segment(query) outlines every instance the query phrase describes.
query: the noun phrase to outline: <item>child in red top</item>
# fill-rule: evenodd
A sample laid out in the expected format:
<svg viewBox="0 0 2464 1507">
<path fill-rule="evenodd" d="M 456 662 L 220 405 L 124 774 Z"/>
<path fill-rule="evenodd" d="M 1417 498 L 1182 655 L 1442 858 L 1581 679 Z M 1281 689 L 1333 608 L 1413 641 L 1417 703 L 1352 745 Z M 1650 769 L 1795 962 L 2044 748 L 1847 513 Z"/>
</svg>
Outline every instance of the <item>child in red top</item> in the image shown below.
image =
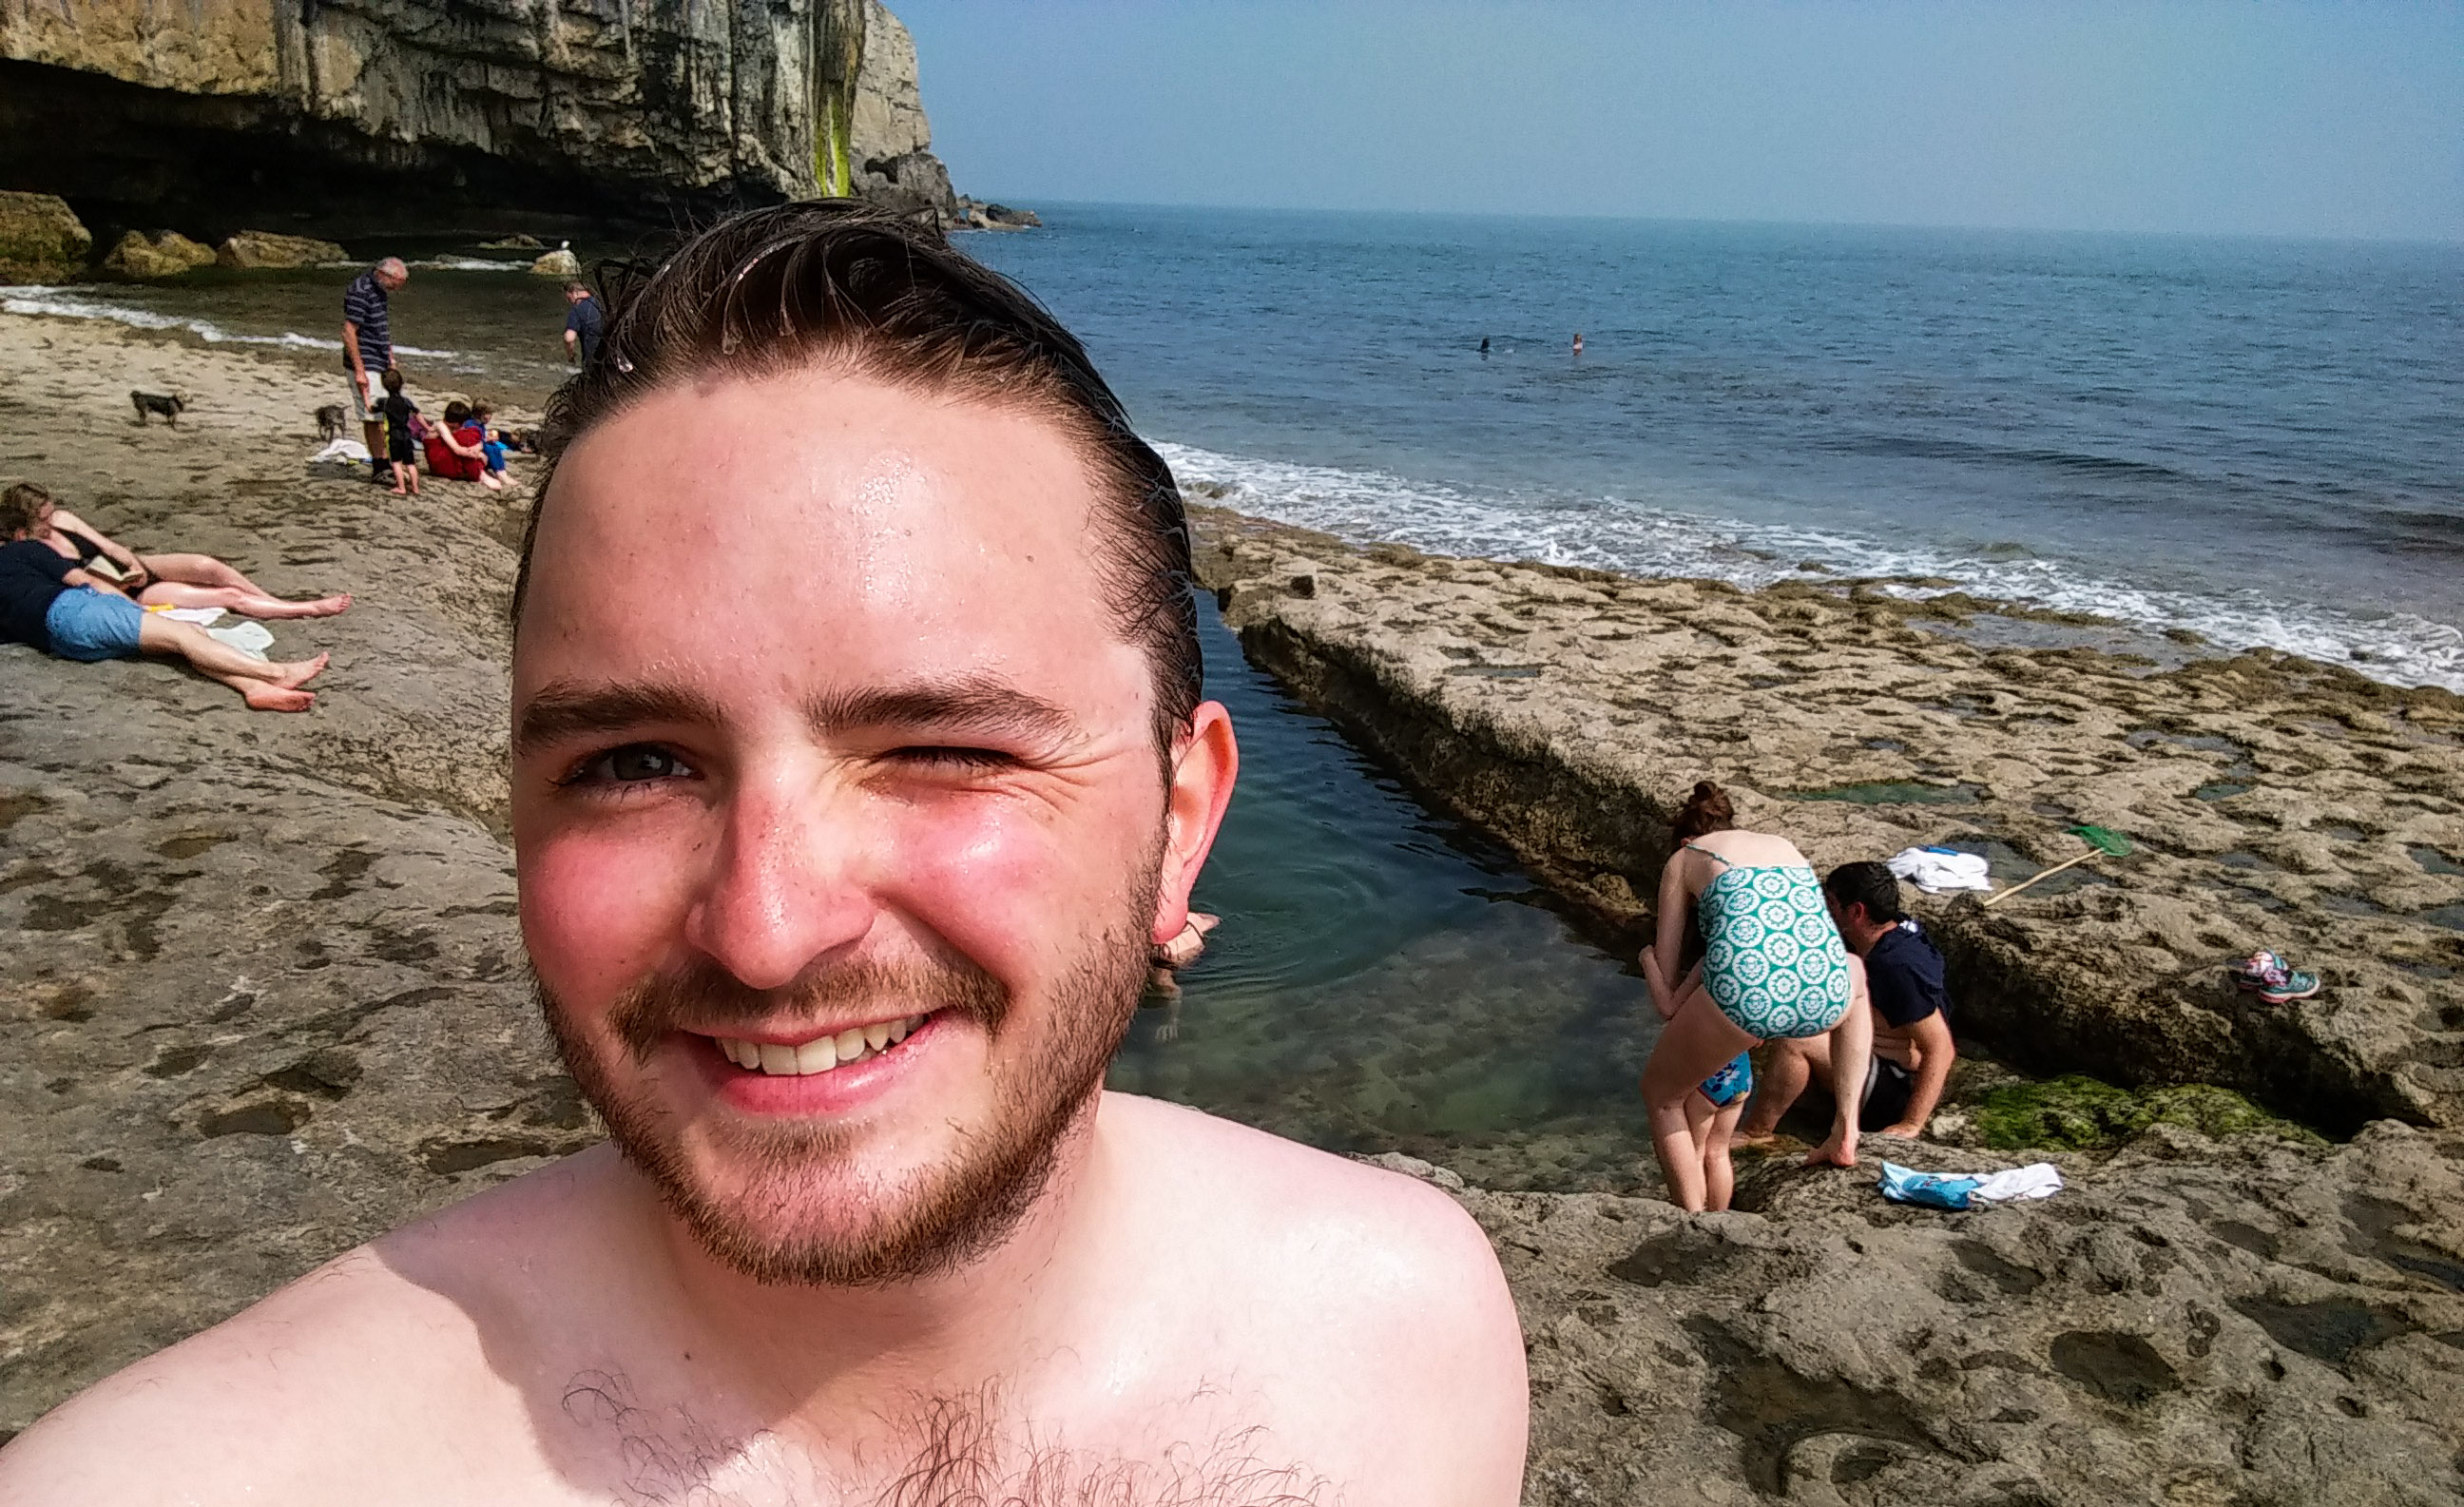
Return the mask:
<svg viewBox="0 0 2464 1507">
<path fill-rule="evenodd" d="M 431 428 L 425 441 L 429 471 L 445 478 L 480 482 L 492 491 L 501 488 L 501 479 L 488 470 L 471 417 L 469 405 L 456 400 L 447 406 L 443 425 Z"/>
</svg>

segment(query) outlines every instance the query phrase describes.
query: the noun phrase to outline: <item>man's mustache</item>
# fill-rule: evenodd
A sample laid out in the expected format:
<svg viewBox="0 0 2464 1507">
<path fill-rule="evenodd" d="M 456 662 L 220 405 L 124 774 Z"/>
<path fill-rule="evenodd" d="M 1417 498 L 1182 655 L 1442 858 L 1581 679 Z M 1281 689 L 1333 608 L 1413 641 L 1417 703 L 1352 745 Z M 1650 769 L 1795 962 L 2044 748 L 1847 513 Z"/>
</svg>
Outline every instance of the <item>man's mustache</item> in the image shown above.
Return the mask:
<svg viewBox="0 0 2464 1507">
<path fill-rule="evenodd" d="M 968 960 L 956 958 L 910 961 L 850 960 L 814 969 L 782 989 L 750 988 L 710 960 L 699 960 L 680 973 L 649 975 L 630 987 L 610 1007 L 608 1025 L 638 1066 L 647 1066 L 665 1038 L 679 1030 L 713 1036 L 758 1022 L 771 1027 L 801 1021 L 841 1023 L 855 1015 L 869 1021 L 951 1009 L 980 1024 L 988 1034 L 997 1033 L 1008 1012 L 1011 994 L 1000 981 Z"/>
</svg>

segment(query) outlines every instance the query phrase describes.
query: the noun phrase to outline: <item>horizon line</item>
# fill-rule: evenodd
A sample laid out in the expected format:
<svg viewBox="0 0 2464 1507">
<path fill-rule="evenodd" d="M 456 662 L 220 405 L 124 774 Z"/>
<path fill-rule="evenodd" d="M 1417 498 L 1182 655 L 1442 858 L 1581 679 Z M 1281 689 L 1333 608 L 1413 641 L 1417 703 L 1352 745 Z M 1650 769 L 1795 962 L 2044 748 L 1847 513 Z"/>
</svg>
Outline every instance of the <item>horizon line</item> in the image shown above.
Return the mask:
<svg viewBox="0 0 2464 1507">
<path fill-rule="evenodd" d="M 2052 225 L 1688 215 L 1571 211 L 1542 212 L 1527 211 L 1213 203 L 1192 200 L 1057 197 L 1041 199 L 988 194 L 970 189 L 969 196 L 985 203 L 1040 211 L 1040 206 L 1296 214 L 1589 222 L 1841 230 L 1964 232 L 1968 233 L 2295 242 L 2320 244 L 2464 249 L 2464 231 L 2451 237 L 2349 233 L 2087 227 Z"/>
</svg>

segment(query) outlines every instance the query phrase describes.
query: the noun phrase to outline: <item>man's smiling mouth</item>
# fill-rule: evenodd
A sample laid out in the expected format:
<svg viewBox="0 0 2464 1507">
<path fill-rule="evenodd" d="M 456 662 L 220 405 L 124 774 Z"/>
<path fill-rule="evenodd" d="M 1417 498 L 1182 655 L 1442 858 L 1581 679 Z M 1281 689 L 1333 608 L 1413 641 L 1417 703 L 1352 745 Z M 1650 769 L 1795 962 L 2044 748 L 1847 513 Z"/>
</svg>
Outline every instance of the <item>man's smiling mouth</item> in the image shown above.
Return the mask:
<svg viewBox="0 0 2464 1507">
<path fill-rule="evenodd" d="M 711 1037 L 720 1053 L 738 1068 L 777 1076 L 819 1075 L 881 1054 L 897 1046 L 933 1017 L 929 1012 L 846 1030 L 797 1043 L 759 1042 L 722 1036 Z"/>
</svg>

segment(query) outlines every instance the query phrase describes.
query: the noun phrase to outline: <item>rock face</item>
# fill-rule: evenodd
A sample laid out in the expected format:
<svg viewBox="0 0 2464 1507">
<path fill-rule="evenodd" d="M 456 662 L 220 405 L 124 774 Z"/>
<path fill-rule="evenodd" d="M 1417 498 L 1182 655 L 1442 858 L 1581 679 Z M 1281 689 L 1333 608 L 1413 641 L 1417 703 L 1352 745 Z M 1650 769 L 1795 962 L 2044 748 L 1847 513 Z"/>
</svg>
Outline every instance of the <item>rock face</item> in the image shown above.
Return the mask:
<svg viewBox="0 0 2464 1507">
<path fill-rule="evenodd" d="M 0 190 L 0 282 L 45 282 L 71 277 L 82 270 L 93 245 L 92 235 L 66 203 L 51 194 Z"/>
<path fill-rule="evenodd" d="M 2065 1158 L 2069 1188 L 2045 1202 L 1955 1214 L 1885 1204 L 1868 1172 L 1808 1172 L 1774 1161 L 1742 1170 L 1739 1212 L 1689 1216 L 1656 1199 L 1453 1189 L 1496 1243 L 1522 1317 L 1533 1391 L 1528 1507 L 1632 1502 L 1883 1504 L 2422 1504 L 2464 1503 L 2456 1428 L 2464 1412 L 2464 1138 L 2382 1123 L 2335 1152 L 2255 1137 L 2222 1144 L 2164 1128 L 2101 1163 Z M 1893 1153 L 1941 1171 L 2011 1163 L 1915 1149 Z"/>
<path fill-rule="evenodd" d="M 1910 602 L 1870 586 L 1788 586 L 1750 595 L 1724 583 L 1629 579 L 1593 571 L 1429 557 L 1391 544 L 1363 550 L 1319 535 L 1209 509 L 1200 513 L 1200 570 L 1249 654 L 1436 796 L 1505 839 L 1555 888 L 1615 924 L 1639 922 L 1670 843 L 1666 821 L 1696 779 L 1714 778 L 1735 794 L 1740 824 L 1787 833 L 1821 867 L 1945 841 L 1989 854 L 2003 884 L 2082 851 L 2066 827 L 2087 821 L 2131 833 L 2140 852 L 2064 874 L 1992 910 L 1969 898 L 1919 906 L 1949 963 L 1961 1026 L 2033 1069 L 2085 1071 L 2124 1083 L 2213 1081 L 2340 1133 L 2377 1116 L 2464 1126 L 2464 699 L 2435 689 L 2404 691 L 2283 655 L 2191 659 L 2174 669 L 2091 650 L 2001 648 L 2003 636 L 2075 631 L 1958 599 Z M 2318 998 L 2273 1007 L 2230 987 L 2221 965 L 2262 945 L 2292 955 L 2329 985 Z"/>
<path fill-rule="evenodd" d="M 326 224 L 445 231 L 546 213 L 665 219 L 671 212 L 846 192 L 944 217 L 957 210 L 919 101 L 913 39 L 879 0 L 788 0 L 767 7 L 709 8 L 683 0 L 473 0 L 440 10 L 412 0 L 204 0 L 165 10 L 143 0 L 80 0 L 0 9 L 0 181 L 43 188 L 120 212 L 234 229 L 224 216 L 277 209 Z"/>
</svg>

